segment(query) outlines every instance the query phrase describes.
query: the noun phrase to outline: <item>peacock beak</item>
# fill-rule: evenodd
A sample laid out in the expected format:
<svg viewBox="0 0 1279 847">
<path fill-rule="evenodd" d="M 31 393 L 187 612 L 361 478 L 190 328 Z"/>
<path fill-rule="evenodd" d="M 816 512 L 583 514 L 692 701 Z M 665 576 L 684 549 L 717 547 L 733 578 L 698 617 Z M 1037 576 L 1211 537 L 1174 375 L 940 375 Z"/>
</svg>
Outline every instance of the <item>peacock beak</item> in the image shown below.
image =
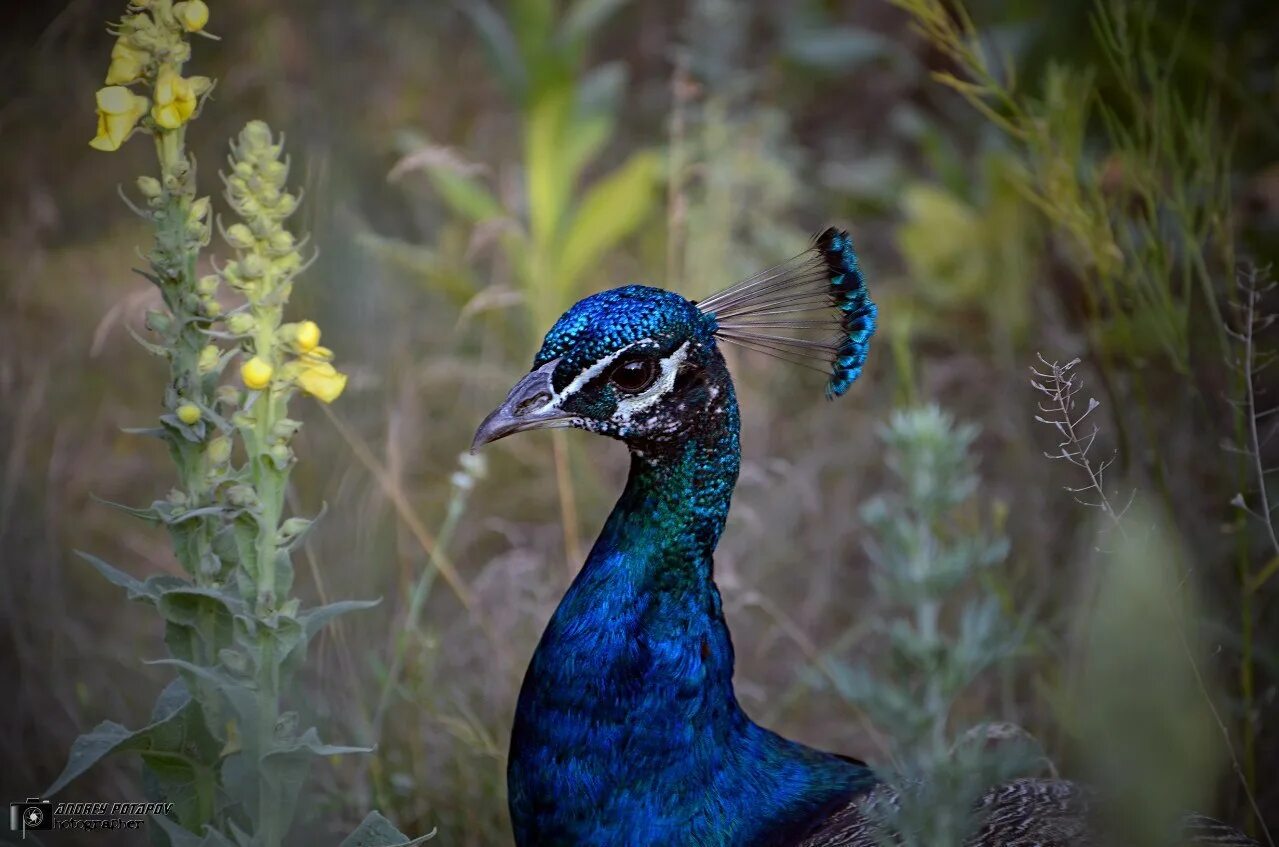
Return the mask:
<svg viewBox="0 0 1279 847">
<path fill-rule="evenodd" d="M 569 426 L 572 416 L 560 410 L 554 402 L 556 395 L 550 378 L 559 361 L 558 357 L 546 363 L 523 378 L 511 389 L 503 403 L 483 420 L 476 432 L 471 447 L 472 454 L 484 445 L 514 433 L 528 430 Z"/>
</svg>

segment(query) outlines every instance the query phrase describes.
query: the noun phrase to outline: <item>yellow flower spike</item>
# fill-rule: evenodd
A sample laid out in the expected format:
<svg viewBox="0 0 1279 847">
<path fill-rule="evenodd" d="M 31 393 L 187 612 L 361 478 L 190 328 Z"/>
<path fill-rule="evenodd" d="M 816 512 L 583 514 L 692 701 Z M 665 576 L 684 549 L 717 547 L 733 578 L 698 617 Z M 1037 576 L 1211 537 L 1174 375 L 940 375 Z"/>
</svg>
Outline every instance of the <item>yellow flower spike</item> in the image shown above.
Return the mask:
<svg viewBox="0 0 1279 847">
<path fill-rule="evenodd" d="M 125 85 L 136 81 L 142 78 L 147 64 L 150 60 L 150 55 L 145 51 L 140 50 L 126 42 L 125 38 L 121 38 L 116 41 L 111 53 L 111 60 L 105 80 L 106 85 Z"/>
<path fill-rule="evenodd" d="M 303 353 L 311 352 L 318 346 L 321 335 L 321 330 L 315 322 L 310 320 L 305 320 L 298 324 L 295 336 L 295 343 L 299 351 Z"/>
<path fill-rule="evenodd" d="M 252 390 L 263 390 L 269 385 L 273 374 L 273 367 L 257 355 L 242 364 L 241 369 L 241 378 L 246 387 Z"/>
<path fill-rule="evenodd" d="M 198 406 L 189 402 L 184 402 L 178 406 L 176 412 L 177 416 L 184 424 L 193 425 L 201 419 L 202 413 Z"/>
<path fill-rule="evenodd" d="M 105 151 L 116 151 L 128 137 L 147 110 L 149 102 L 145 97 L 136 94 L 123 86 L 110 86 L 100 89 L 96 94 L 98 124 L 96 136 L 89 142 L 91 147 Z"/>
<path fill-rule="evenodd" d="M 209 16 L 208 6 L 201 0 L 184 0 L 173 5 L 173 12 L 175 17 L 188 32 L 197 32 L 202 30 L 207 23 Z"/>
<path fill-rule="evenodd" d="M 296 382 L 302 390 L 325 403 L 332 403 L 344 390 L 347 380 L 347 375 L 337 371 L 332 365 L 326 362 L 314 363 L 306 362 L 304 367 L 300 370 L 296 377 Z"/>
</svg>

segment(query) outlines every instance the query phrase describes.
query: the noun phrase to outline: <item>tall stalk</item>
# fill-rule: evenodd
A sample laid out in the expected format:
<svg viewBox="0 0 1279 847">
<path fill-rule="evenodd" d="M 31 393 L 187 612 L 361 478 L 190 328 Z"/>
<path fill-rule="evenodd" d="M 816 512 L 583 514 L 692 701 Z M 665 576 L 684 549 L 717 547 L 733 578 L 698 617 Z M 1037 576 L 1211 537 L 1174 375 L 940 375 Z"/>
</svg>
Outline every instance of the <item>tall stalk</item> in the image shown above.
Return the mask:
<svg viewBox="0 0 1279 847">
<path fill-rule="evenodd" d="M 117 25 L 106 86 L 97 93 L 98 131 L 90 145 L 101 151 L 115 151 L 136 131 L 154 136 L 159 175 L 137 178 L 142 204 L 125 201 L 156 230 L 146 276 L 159 290 L 164 309 L 147 312 L 146 325 L 156 337 L 138 342 L 170 366 L 158 426 L 136 431 L 164 440 L 177 469 L 177 486 L 147 508 L 120 508 L 167 529 L 186 579 L 160 573 L 141 580 L 93 556 L 82 554 L 100 573 L 161 614 L 170 657 L 153 662 L 178 672 L 156 701 L 149 725 L 134 731 L 108 720 L 75 741 L 66 768 L 45 794 L 53 795 L 110 752 L 138 752 L 146 768 L 148 800 L 168 804 L 169 812 L 155 818 L 154 842 L 171 847 L 279 847 L 288 834 L 311 760 L 363 750 L 323 744 L 314 728 L 301 729 L 299 713 L 286 709 L 287 689 L 304 658 L 308 641 L 334 616 L 374 604 L 349 600 L 307 609 L 292 595 L 291 551 L 313 525 L 310 519 L 286 516 L 285 498 L 294 457 L 290 442 L 302 424 L 288 417 L 289 402 L 300 392 L 330 403 L 345 389 L 346 377 L 335 369 L 314 321 L 283 322 L 295 277 L 305 268 L 300 242 L 284 225 L 299 203 L 287 189 L 288 163 L 266 123 L 250 121 L 233 144 L 225 183 L 227 203 L 240 220 L 222 231 L 236 257 L 218 272 L 200 275 L 201 253 L 211 240 L 210 197 L 197 197 L 196 164 L 185 148 L 186 129 L 214 84 L 207 77 L 183 77 L 192 34 L 202 33 L 210 13 L 202 0 L 134 0 Z M 356 830 L 356 842 L 366 845 L 406 844 L 405 837 L 374 811 Z M 239 382 L 223 381 L 223 371 L 238 356 Z M 233 291 L 229 311 L 218 296 Z M 234 456 L 238 438 L 244 459 Z"/>
</svg>

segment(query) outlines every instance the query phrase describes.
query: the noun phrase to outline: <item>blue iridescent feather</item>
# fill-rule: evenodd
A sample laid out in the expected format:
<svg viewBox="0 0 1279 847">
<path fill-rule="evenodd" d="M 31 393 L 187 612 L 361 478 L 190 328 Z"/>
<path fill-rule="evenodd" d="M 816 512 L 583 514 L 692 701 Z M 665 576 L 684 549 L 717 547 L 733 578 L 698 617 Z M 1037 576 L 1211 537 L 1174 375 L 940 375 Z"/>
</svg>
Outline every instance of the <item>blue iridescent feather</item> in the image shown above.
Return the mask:
<svg viewBox="0 0 1279 847">
<path fill-rule="evenodd" d="M 700 302 L 698 307 L 715 318 L 718 339 L 830 374 L 825 391 L 829 399 L 843 395 L 862 372 L 876 326 L 877 309 L 871 298 L 849 234 L 832 226 L 816 237 L 811 248 L 785 263 L 755 275 Z"/>
<path fill-rule="evenodd" d="M 878 309 L 869 294 L 851 238 L 847 232 L 831 227 L 817 237 L 815 245 L 825 259 L 830 272 L 830 291 L 836 307 L 842 315 L 840 321 L 842 340 L 833 363 L 833 371 L 825 393 L 830 398 L 842 396 L 860 375 L 868 356 L 871 338 L 876 330 Z"/>
</svg>

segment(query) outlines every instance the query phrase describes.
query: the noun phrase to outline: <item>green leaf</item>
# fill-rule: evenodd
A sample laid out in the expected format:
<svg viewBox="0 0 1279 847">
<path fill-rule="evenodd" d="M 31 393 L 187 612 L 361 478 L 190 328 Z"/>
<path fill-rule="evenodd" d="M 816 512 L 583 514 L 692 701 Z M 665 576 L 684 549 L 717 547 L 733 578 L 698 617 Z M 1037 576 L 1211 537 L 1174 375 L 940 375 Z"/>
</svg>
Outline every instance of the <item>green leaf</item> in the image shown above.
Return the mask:
<svg viewBox="0 0 1279 847">
<path fill-rule="evenodd" d="M 612 136 L 615 125 L 615 119 L 613 115 L 601 112 L 575 121 L 572 132 L 564 143 L 563 158 L 564 162 L 563 166 L 566 173 L 573 175 L 573 182 L 576 182 L 576 177 L 598 154 Z"/>
<path fill-rule="evenodd" d="M 78 550 L 74 552 L 90 564 L 111 583 L 127 590 L 129 600 L 148 599 L 154 599 L 155 595 L 147 584 L 118 569 L 101 559 L 91 554 Z"/>
<path fill-rule="evenodd" d="M 654 205 L 661 161 L 657 153 L 640 152 L 633 155 L 621 166 L 591 188 L 583 199 L 566 234 L 560 262 L 558 283 L 564 293 L 573 294 L 578 279 L 621 241 L 636 231 L 648 217 Z"/>
<path fill-rule="evenodd" d="M 479 34 L 491 62 L 504 83 L 516 98 L 522 97 L 528 83 L 527 72 L 519 48 L 511 31 L 502 17 L 484 0 L 470 0 L 457 5 L 471 20 Z"/>
<path fill-rule="evenodd" d="M 505 216 L 507 212 L 490 190 L 474 177 L 444 166 L 428 165 L 426 170 L 433 187 L 454 213 L 476 223 Z"/>
<path fill-rule="evenodd" d="M 412 847 L 435 837 L 435 831 L 411 840 L 399 831 L 390 821 L 375 810 L 369 812 L 356 829 L 342 841 L 339 847 Z"/>
<path fill-rule="evenodd" d="M 278 804 L 272 808 L 260 810 L 263 822 L 270 816 L 273 820 L 261 825 L 268 830 L 286 831 L 293 818 L 298 797 L 312 762 L 317 757 L 371 752 L 373 748 L 331 745 L 322 743 L 315 728 L 309 728 L 303 735 L 279 743 L 262 758 L 259 766 L 260 776 L 272 788 Z"/>
<path fill-rule="evenodd" d="M 59 777 L 41 795 L 48 797 L 56 794 L 69 783 L 98 762 L 101 758 L 118 749 L 125 748 L 138 734 L 121 725 L 111 721 L 103 721 L 91 731 L 80 736 L 73 743 L 67 763 Z"/>
<path fill-rule="evenodd" d="M 137 517 L 152 524 L 158 523 L 161 519 L 153 507 L 141 508 L 132 507 L 118 503 L 90 494 L 91 499 L 96 502 Z"/>
<path fill-rule="evenodd" d="M 559 85 L 541 94 L 530 106 L 525 125 L 525 145 L 530 231 L 535 244 L 545 248 L 550 245 L 561 224 L 572 187 L 572 176 L 565 172 L 566 155 L 565 146 L 566 131 L 570 121 L 572 101 L 570 88 L 566 85 Z"/>
<path fill-rule="evenodd" d="M 603 23 L 625 4 L 628 0 L 577 0 L 565 15 L 560 32 L 567 43 L 583 41 L 590 37 Z"/>
<path fill-rule="evenodd" d="M 303 625 L 307 638 L 310 639 L 332 620 L 337 617 L 351 612 L 374 608 L 380 604 L 381 598 L 373 600 L 356 600 L 338 601 L 304 611 L 298 616 Z"/>
<path fill-rule="evenodd" d="M 174 681 L 162 692 L 157 702 L 152 723 L 136 732 L 112 721 L 104 721 L 88 733 L 82 735 L 73 743 L 66 766 L 56 780 L 43 793 L 45 797 L 54 795 L 108 754 L 123 751 L 166 752 L 197 753 L 202 758 L 211 753 L 210 739 L 188 721 L 199 718 L 198 711 L 180 681 Z"/>
</svg>

